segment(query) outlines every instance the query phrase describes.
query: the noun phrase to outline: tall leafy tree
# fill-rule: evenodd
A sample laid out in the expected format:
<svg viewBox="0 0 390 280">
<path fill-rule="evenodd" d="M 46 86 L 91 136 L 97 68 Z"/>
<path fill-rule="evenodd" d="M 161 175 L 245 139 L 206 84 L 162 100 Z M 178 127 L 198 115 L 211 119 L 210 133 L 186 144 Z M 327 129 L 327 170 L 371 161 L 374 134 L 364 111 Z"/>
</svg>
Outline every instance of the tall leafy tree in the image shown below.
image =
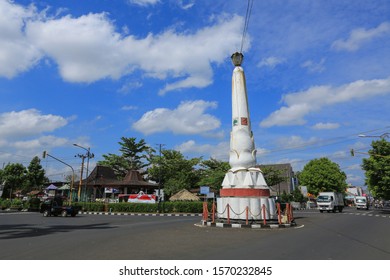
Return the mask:
<svg viewBox="0 0 390 280">
<path fill-rule="evenodd" d="M 27 168 L 27 173 L 26 175 L 28 183 L 26 187 L 27 187 L 27 191 L 29 191 L 33 189 L 37 189 L 42 186 L 49 181 L 47 177 L 45 175 L 45 171 L 40 163 L 41 162 L 38 156 L 35 156 L 31 161 L 28 167 Z"/>
<path fill-rule="evenodd" d="M 147 145 L 144 139 L 142 139 L 137 142 L 135 137 L 131 138 L 122 137 L 121 139 L 122 141 L 118 143 L 121 147 L 119 151 L 122 153 L 122 156 L 129 164 L 130 169 L 135 170 L 139 170 L 144 168 L 149 165 L 150 156 L 155 150 Z"/>
<path fill-rule="evenodd" d="M 230 166 L 228 162 L 220 161 L 216 159 L 212 158 L 208 160 L 203 160 L 200 164 L 200 177 L 199 186 L 209 186 L 211 189 L 218 190 L 220 189 L 225 175 L 226 173 L 230 168 Z"/>
<path fill-rule="evenodd" d="M 306 201 L 306 200 L 300 189 L 297 187 L 295 187 L 291 194 L 292 194 L 292 200 L 296 202 L 302 202 Z"/>
<path fill-rule="evenodd" d="M 373 147 L 368 152 L 371 157 L 363 159 L 362 167 L 365 172 L 366 179 L 365 182 L 373 196 L 378 198 L 382 198 L 387 200 L 390 199 L 390 143 L 384 139 L 377 141 L 373 141 L 371 145 Z"/>
<path fill-rule="evenodd" d="M 305 166 L 299 176 L 301 185 L 307 186 L 308 192 L 317 196 L 319 192 L 332 191 L 344 193 L 347 187 L 346 178 L 346 174 L 340 169 L 339 165 L 333 162 L 327 158 L 321 158 L 312 160 L 307 164 Z"/>
<path fill-rule="evenodd" d="M 4 183 L 3 198 L 7 198 L 11 197 L 12 193 L 16 191 L 17 190 L 22 190 L 25 188 L 27 171 L 26 169 L 22 164 L 18 163 L 10 163 L 5 166 L 5 167 L 2 172 L 2 180 L 5 184 Z"/>
<path fill-rule="evenodd" d="M 119 155 L 109 153 L 101 156 L 105 159 L 97 162 L 99 163 L 96 164 L 111 167 L 118 178 L 119 179 L 124 178 L 126 174 L 130 169 L 130 165 L 128 161 L 123 157 Z"/>
<path fill-rule="evenodd" d="M 261 166 L 261 169 L 263 172 L 264 177 L 267 184 L 267 185 L 271 187 L 276 186 L 281 183 L 286 181 L 287 179 L 287 177 L 283 176 L 283 170 L 277 169 L 271 166 Z M 279 190 L 278 193 L 280 196 Z"/>
<path fill-rule="evenodd" d="M 122 153 L 120 155 L 112 154 L 111 153 L 103 155 L 104 160 L 98 162 L 98 165 L 109 166 L 113 169 L 118 178 L 123 178 L 129 170 L 142 170 L 150 164 L 150 158 L 154 150 L 145 143 L 144 138 L 137 142 L 136 138 L 131 138 L 121 137 L 121 141 L 119 143 L 120 147 L 119 151 Z"/>
<path fill-rule="evenodd" d="M 179 151 L 171 150 L 162 150 L 161 157 L 158 155 L 153 156 L 151 160 L 152 166 L 148 170 L 149 178 L 160 183 L 164 189 L 164 193 L 169 196 L 183 189 L 189 189 L 198 185 L 199 177 L 199 172 L 196 167 L 201 162 L 201 158 L 186 159 Z"/>
</svg>

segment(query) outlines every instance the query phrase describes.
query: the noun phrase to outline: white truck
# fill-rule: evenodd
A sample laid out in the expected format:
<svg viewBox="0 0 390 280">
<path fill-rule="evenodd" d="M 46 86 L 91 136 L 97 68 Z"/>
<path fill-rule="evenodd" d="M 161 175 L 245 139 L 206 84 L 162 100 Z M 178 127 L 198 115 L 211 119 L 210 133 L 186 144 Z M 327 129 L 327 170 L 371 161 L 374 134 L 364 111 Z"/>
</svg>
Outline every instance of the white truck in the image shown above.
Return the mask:
<svg viewBox="0 0 390 280">
<path fill-rule="evenodd" d="M 317 204 L 318 208 L 321 213 L 324 211 L 331 212 L 329 211 L 335 212 L 337 211 L 342 212 L 342 211 L 344 207 L 344 198 L 342 193 L 332 192 L 320 192 L 317 198 Z"/>
<path fill-rule="evenodd" d="M 358 209 L 363 209 L 368 210 L 369 208 L 369 206 L 367 198 L 364 196 L 356 196 L 354 199 L 355 204 L 357 209 L 360 210 Z"/>
</svg>

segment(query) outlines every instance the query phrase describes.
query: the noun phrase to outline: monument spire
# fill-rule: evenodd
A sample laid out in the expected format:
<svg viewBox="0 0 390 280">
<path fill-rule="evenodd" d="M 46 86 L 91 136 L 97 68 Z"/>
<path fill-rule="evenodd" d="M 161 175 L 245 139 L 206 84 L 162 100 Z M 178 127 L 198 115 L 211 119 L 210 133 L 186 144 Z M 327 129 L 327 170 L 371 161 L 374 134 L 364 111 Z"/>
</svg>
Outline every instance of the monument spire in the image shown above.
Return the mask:
<svg viewBox="0 0 390 280">
<path fill-rule="evenodd" d="M 246 83 L 244 71 L 241 66 L 243 59 L 243 54 L 236 52 L 231 56 L 233 64 L 235 65 L 232 78 L 232 128 L 230 144 L 230 151 L 229 162 L 233 171 L 255 167 L 256 163 L 256 153 L 251 125 L 246 87 Z"/>
<path fill-rule="evenodd" d="M 250 118 L 245 75 L 241 65 L 244 57 L 242 53 L 236 52 L 231 57 L 235 67 L 232 76 L 232 128 L 230 140 L 230 144 L 229 163 L 231 168 L 225 175 L 220 192 L 220 197 L 217 201 L 218 213 L 221 213 L 218 218 L 227 219 L 227 214 L 226 207 L 230 207 L 235 216 L 228 218 L 237 219 L 246 219 L 245 212 L 249 207 L 251 213 L 259 213 L 251 215 L 250 219 L 258 220 L 266 218 L 271 219 L 275 213 L 275 201 L 270 197 L 270 189 L 267 185 L 260 169 L 256 165 L 256 152 Z M 264 204 L 267 210 L 265 218 L 261 210 Z"/>
</svg>

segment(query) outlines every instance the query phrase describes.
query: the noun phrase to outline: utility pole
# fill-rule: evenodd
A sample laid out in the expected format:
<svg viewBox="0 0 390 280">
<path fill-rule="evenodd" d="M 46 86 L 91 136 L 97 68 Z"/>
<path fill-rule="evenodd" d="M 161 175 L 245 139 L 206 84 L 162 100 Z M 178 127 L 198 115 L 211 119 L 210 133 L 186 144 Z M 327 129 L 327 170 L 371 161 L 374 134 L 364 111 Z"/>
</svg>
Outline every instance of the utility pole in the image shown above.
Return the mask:
<svg viewBox="0 0 390 280">
<path fill-rule="evenodd" d="M 162 150 L 162 146 L 164 146 L 164 144 L 157 144 L 159 147 L 159 162 L 160 160 L 159 167 L 159 178 L 158 195 L 158 212 L 160 212 L 161 196 L 161 160 Z"/>
<path fill-rule="evenodd" d="M 90 158 L 94 158 L 94 154 L 92 153 L 90 153 L 90 147 L 86 148 L 82 146 L 75 143 L 74 146 L 84 149 L 87 152 L 86 155 L 78 155 L 79 157 L 83 157 L 82 168 L 81 175 L 80 186 L 79 191 L 82 189 L 81 188 L 82 177 L 83 171 L 83 167 L 84 159 L 87 158 L 86 176 L 85 181 L 85 186 L 84 190 L 83 201 L 86 201 L 87 187 L 88 182 L 89 160 Z M 79 197 L 80 196 L 80 192 L 79 193 Z"/>
<path fill-rule="evenodd" d="M 90 151 L 90 147 L 88 147 L 87 154 L 87 161 L 86 174 L 85 185 L 84 200 L 87 201 L 87 196 L 86 198 L 87 192 L 88 176 L 89 176 L 88 171 L 89 173 L 89 162 L 90 158 L 94 158 L 94 154 L 92 153 L 91 155 Z"/>
<path fill-rule="evenodd" d="M 74 157 L 78 157 L 82 158 L 82 161 L 80 174 L 80 178 L 78 190 L 78 200 L 80 203 L 81 199 L 81 195 L 82 181 L 83 175 L 84 163 L 85 155 L 78 154 Z"/>
</svg>

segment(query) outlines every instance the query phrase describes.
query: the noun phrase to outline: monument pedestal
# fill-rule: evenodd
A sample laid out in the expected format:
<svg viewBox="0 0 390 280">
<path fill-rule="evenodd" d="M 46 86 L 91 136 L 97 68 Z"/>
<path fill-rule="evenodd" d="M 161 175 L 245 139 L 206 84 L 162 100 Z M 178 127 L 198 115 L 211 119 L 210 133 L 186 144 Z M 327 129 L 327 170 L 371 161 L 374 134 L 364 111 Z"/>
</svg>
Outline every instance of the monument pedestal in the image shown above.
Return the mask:
<svg viewBox="0 0 390 280">
<path fill-rule="evenodd" d="M 239 170 L 235 172 L 231 170 L 226 174 L 222 185 L 223 187 L 220 191 L 220 196 L 217 200 L 217 218 L 222 219 L 245 220 L 265 220 L 277 219 L 275 200 L 269 197 L 270 195 L 270 189 L 266 184 L 261 170 L 257 168 L 252 168 L 245 170 Z"/>
</svg>

